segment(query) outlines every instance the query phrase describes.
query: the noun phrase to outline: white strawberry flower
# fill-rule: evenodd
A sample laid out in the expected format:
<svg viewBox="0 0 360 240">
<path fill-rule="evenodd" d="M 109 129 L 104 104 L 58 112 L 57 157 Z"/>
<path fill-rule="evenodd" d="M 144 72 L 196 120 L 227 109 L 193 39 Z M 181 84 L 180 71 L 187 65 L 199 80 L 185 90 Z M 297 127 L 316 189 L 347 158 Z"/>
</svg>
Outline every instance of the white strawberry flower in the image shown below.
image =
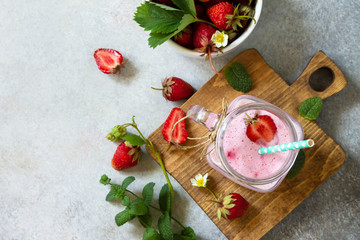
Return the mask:
<svg viewBox="0 0 360 240">
<path fill-rule="evenodd" d="M 218 30 L 212 35 L 211 40 L 216 46 L 218 48 L 227 46 L 228 42 L 228 35 L 223 31 L 221 32 Z"/>
<path fill-rule="evenodd" d="M 194 179 L 193 177 L 191 180 L 192 185 L 196 187 L 202 187 L 206 188 L 207 180 L 208 182 L 207 176 L 208 178 L 208 173 L 206 173 L 203 177 L 201 174 L 197 174 Z"/>
</svg>

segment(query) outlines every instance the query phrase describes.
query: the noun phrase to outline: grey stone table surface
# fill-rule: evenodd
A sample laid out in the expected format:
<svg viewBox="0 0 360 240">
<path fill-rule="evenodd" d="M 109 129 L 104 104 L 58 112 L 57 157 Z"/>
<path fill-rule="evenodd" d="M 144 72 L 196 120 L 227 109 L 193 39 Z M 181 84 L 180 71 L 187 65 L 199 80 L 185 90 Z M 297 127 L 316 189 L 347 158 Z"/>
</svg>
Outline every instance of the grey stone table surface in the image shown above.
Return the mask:
<svg viewBox="0 0 360 240">
<path fill-rule="evenodd" d="M 129 121 L 134 114 L 140 127 L 147 136 L 163 122 L 171 109 L 181 103 L 166 102 L 159 92 L 151 90 L 149 86 L 159 86 L 162 78 L 173 75 L 184 78 L 198 89 L 214 75 L 207 61 L 185 58 L 177 54 L 166 44 L 154 50 L 147 46 L 147 34 L 132 20 L 136 7 L 143 1 L 137 0 L 108 1 L 40 0 L 31 1 L 21 0 L 1 0 L 0 5 L 0 118 L 0 213 L 2 220 L 0 227 L 0 239 L 141 239 L 143 230 L 137 222 L 117 227 L 113 217 L 123 208 L 118 204 L 112 204 L 104 201 L 109 188 L 99 184 L 99 177 L 105 172 L 117 183 L 130 174 L 138 178 L 131 188 L 138 193 L 146 182 L 153 181 L 157 193 L 165 181 L 159 166 L 146 153 L 137 168 L 120 172 L 113 170 L 109 164 L 117 146 L 103 137 L 113 125 Z M 341 169 L 337 172 L 266 235 L 262 239 L 360 239 L 360 191 L 358 183 L 360 179 L 359 123 L 360 117 L 359 91 L 360 87 L 360 2 L 356 0 L 342 0 L 295 1 L 275 0 L 264 2 L 261 18 L 253 33 L 236 52 L 214 60 L 218 70 L 242 50 L 256 48 L 270 65 L 289 85 L 297 78 L 316 51 L 323 50 L 342 70 L 348 81 L 348 86 L 341 92 L 324 101 L 324 107 L 317 121 L 323 130 L 346 150 L 346 160 Z M 176 207 L 174 215 L 185 224 L 193 227 L 200 239 L 227 239 L 176 181 L 172 179 L 176 192 Z M 97 70 L 92 53 L 99 48 L 113 48 L 119 50 L 130 61 L 120 75 L 106 75 Z"/>
</svg>

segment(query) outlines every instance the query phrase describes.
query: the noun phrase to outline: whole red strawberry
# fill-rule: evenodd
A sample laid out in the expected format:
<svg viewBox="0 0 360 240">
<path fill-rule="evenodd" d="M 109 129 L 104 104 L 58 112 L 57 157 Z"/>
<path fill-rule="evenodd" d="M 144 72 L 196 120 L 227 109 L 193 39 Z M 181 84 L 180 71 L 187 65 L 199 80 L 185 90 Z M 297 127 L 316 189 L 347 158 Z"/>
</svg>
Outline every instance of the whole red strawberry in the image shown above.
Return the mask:
<svg viewBox="0 0 360 240">
<path fill-rule="evenodd" d="M 230 194 L 224 197 L 224 201 L 230 201 L 229 205 L 227 206 L 231 206 L 232 203 L 235 206 L 227 208 L 228 212 L 228 214 L 226 214 L 226 217 L 231 220 L 242 216 L 245 214 L 249 206 L 249 204 L 240 194 L 236 193 L 230 193 Z M 228 199 L 225 198 L 230 198 Z"/>
<path fill-rule="evenodd" d="M 270 142 L 274 137 L 275 133 L 277 132 L 277 128 L 273 120 L 270 116 L 266 115 L 255 115 L 254 119 L 249 116 L 247 117 L 250 119 L 246 119 L 247 128 L 246 133 L 247 136 L 251 141 L 255 142 L 259 139 L 262 139 L 266 141 L 266 142 Z"/>
<path fill-rule="evenodd" d="M 139 147 L 137 147 L 133 146 L 126 141 L 123 141 L 117 148 L 111 162 L 113 168 L 117 170 L 121 170 L 133 167 L 137 165 L 139 160 L 141 151 Z"/>
<path fill-rule="evenodd" d="M 205 47 L 203 43 L 203 40 L 206 39 L 207 41 L 211 41 L 212 34 L 213 35 L 216 31 L 217 30 L 213 27 L 205 23 L 203 23 L 199 22 L 201 23 L 196 23 L 195 31 L 194 33 L 193 40 L 193 44 L 195 47 L 196 48 L 200 48 Z"/>
<path fill-rule="evenodd" d="M 193 32 L 191 27 L 189 26 L 179 33 L 174 37 L 175 42 L 182 46 L 189 48 L 193 48 Z"/>
<path fill-rule="evenodd" d="M 208 16 L 211 20 L 218 28 L 223 30 L 227 30 L 231 29 L 231 25 L 228 24 L 229 19 L 225 16 L 229 15 L 233 15 L 234 13 L 234 8 L 231 3 L 227 2 L 221 2 L 217 4 L 209 8 L 208 7 L 207 14 Z"/>
<path fill-rule="evenodd" d="M 173 127 L 174 129 L 172 136 L 172 141 L 176 143 L 176 144 L 180 144 L 184 143 L 187 139 L 188 135 L 186 128 L 185 120 L 180 121 L 174 128 L 175 123 L 185 116 L 185 114 L 183 110 L 179 108 L 173 108 L 171 112 L 163 125 L 162 130 L 162 134 L 164 139 L 169 143 L 171 143 L 171 134 Z"/>
<path fill-rule="evenodd" d="M 188 83 L 181 79 L 176 77 L 172 77 L 168 78 L 165 78 L 162 82 L 163 89 L 154 88 L 152 89 L 158 90 L 162 90 L 163 96 L 166 99 L 170 101 L 178 101 L 184 99 L 186 99 L 192 96 L 194 92 L 194 88 Z"/>
<path fill-rule="evenodd" d="M 94 57 L 98 66 L 99 69 L 103 72 L 107 74 L 115 73 L 120 71 L 121 67 L 122 69 L 127 60 L 123 61 L 123 57 L 118 51 L 111 49 L 101 49 L 103 48 L 96 50 L 94 53 Z"/>
</svg>

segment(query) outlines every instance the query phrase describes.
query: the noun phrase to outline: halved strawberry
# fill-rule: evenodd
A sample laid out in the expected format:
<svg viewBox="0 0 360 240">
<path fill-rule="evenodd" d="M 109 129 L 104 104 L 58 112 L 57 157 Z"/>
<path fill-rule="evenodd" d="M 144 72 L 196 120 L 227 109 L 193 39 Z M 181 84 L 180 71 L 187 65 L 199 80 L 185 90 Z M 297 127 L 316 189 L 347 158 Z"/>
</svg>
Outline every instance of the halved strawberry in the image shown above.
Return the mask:
<svg viewBox="0 0 360 240">
<path fill-rule="evenodd" d="M 255 115 L 255 117 L 253 118 L 247 117 L 250 119 L 246 119 L 246 124 L 248 124 L 246 134 L 251 141 L 255 142 L 259 139 L 263 139 L 268 142 L 269 142 L 273 139 L 275 134 L 277 130 L 277 128 L 273 120 L 270 116 L 266 115 Z"/>
<path fill-rule="evenodd" d="M 186 116 L 183 110 L 179 108 L 173 108 L 170 114 L 163 125 L 162 130 L 162 134 L 164 139 L 169 143 L 171 143 L 171 132 L 176 122 L 182 118 Z M 182 120 L 176 125 L 172 135 L 172 139 L 176 144 L 180 144 L 184 143 L 187 139 L 188 135 L 188 133 L 186 130 L 185 120 Z"/>
<path fill-rule="evenodd" d="M 118 51 L 111 49 L 99 49 L 94 52 L 94 57 L 98 66 L 99 69 L 103 72 L 107 74 L 115 73 L 119 71 L 123 67 L 127 60 L 123 61 L 123 57 Z"/>
</svg>

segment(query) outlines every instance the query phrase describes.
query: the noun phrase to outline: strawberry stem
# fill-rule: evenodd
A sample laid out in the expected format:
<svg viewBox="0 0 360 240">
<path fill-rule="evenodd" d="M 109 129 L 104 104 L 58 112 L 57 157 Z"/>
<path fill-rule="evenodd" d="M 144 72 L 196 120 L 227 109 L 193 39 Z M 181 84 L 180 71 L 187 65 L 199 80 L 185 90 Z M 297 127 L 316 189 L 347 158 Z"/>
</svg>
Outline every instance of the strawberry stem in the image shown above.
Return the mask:
<svg viewBox="0 0 360 240">
<path fill-rule="evenodd" d="M 150 87 L 154 90 L 164 90 L 164 88 L 158 88 Z"/>
<path fill-rule="evenodd" d="M 219 201 L 218 197 L 214 194 L 214 192 L 207 187 L 203 187 L 209 191 L 217 202 Z"/>
<path fill-rule="evenodd" d="M 253 119 L 246 113 L 245 113 L 247 117 L 251 120 Z"/>
<path fill-rule="evenodd" d="M 213 64 L 213 61 L 211 55 L 211 49 L 212 48 L 208 47 L 208 56 L 210 60 L 210 62 L 212 69 L 216 72 L 218 76 L 222 77 L 222 76 L 215 68 Z"/>
<path fill-rule="evenodd" d="M 202 19 L 196 18 L 196 22 L 200 22 L 205 23 L 212 26 L 217 29 L 220 30 L 222 29 L 220 29 L 214 24 L 208 21 Z"/>
</svg>

